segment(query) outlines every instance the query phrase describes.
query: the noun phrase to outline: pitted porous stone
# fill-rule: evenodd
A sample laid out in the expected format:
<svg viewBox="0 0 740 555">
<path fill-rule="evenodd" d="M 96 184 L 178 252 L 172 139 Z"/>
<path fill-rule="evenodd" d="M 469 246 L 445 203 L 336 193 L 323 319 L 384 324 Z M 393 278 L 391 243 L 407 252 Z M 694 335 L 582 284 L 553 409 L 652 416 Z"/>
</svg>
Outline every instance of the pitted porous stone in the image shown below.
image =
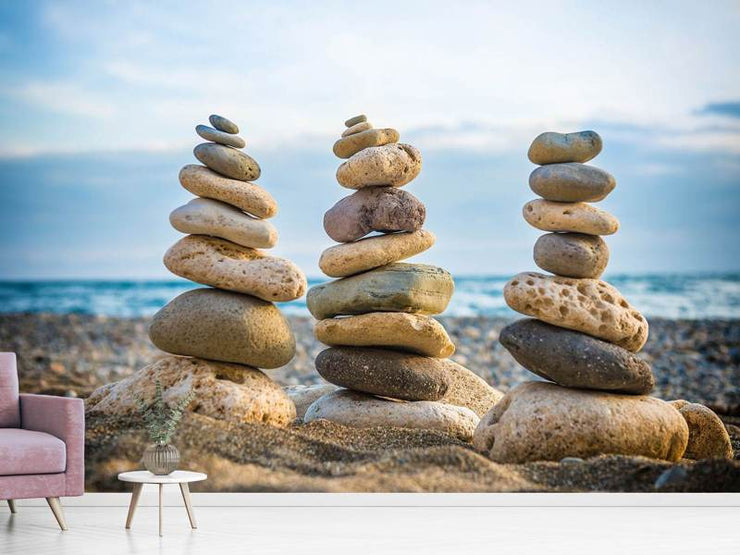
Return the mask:
<svg viewBox="0 0 740 555">
<path fill-rule="evenodd" d="M 339 166 L 336 175 L 338 181 L 342 186 L 352 189 L 359 189 L 376 186 L 387 186 L 400 187 L 407 184 L 420 174 L 422 163 L 422 159 L 420 151 L 411 145 L 398 143 L 382 146 L 367 148 L 353 156 Z"/>
<path fill-rule="evenodd" d="M 669 403 L 681 413 L 689 428 L 689 439 L 684 458 L 699 460 L 717 458 L 732 459 L 734 455 L 731 439 L 724 424 L 717 414 L 707 407 L 697 403 L 690 403 L 684 400 L 677 400 Z"/>
<path fill-rule="evenodd" d="M 531 272 L 518 274 L 508 282 L 504 288 L 504 297 L 507 303 L 513 310 L 557 326 L 579 331 L 610 342 L 636 353 L 644 346 L 648 336 L 648 322 L 612 285 L 596 279 L 577 279 L 558 276 L 550 276 Z"/>
<path fill-rule="evenodd" d="M 585 162 L 594 158 L 601 152 L 603 146 L 601 137 L 595 131 L 580 131 L 582 132 L 567 133 L 545 132 L 535 138 L 528 151 L 528 156 L 531 162 L 539 165 L 569 162 Z"/>
</svg>

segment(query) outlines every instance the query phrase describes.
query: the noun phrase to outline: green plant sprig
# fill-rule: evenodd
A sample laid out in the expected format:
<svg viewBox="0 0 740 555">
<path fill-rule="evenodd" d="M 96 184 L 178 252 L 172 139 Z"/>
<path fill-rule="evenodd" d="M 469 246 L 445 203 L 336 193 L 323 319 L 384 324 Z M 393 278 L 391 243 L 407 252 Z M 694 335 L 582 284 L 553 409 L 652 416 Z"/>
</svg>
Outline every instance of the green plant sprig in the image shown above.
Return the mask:
<svg viewBox="0 0 740 555">
<path fill-rule="evenodd" d="M 155 380 L 155 394 L 153 402 L 147 403 L 144 399 L 137 395 L 135 397 L 136 404 L 144 423 L 144 427 L 151 441 L 160 445 L 168 444 L 174 434 L 185 410 L 194 398 L 193 388 L 172 407 L 168 407 L 163 398 L 163 388 L 158 376 Z"/>
</svg>

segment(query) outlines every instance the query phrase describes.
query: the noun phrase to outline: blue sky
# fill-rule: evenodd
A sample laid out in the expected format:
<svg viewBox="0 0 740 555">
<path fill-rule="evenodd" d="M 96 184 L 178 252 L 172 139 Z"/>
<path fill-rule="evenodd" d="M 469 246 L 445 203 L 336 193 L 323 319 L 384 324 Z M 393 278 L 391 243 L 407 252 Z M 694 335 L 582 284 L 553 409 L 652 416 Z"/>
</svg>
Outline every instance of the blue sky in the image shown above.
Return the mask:
<svg viewBox="0 0 740 555">
<path fill-rule="evenodd" d="M 262 165 L 261 184 L 277 198 L 281 211 L 274 221 L 281 235 L 275 254 L 292 258 L 314 277 L 321 250 L 332 244 L 321 228 L 323 213 L 348 192 L 336 184 L 332 145 L 348 116 L 365 111 L 376 126 L 393 126 L 424 154 L 424 171 L 408 188 L 428 206 L 427 227 L 439 237 L 435 247 L 415 260 L 441 265 L 459 274 L 510 273 L 534 268 L 530 252 L 538 234 L 521 219 L 521 206 L 533 196 L 526 183 L 533 166 L 525 159 L 530 140 L 541 131 L 594 129 L 604 137 L 604 152 L 591 163 L 613 173 L 618 187 L 600 206 L 619 216 L 623 229 L 609 240 L 612 272 L 740 271 L 740 63 L 740 7 L 732 2 L 713 2 L 711 8 L 694 2 L 289 2 L 200 2 L 4 2 L 0 11 L 0 279 L 56 277 L 149 278 L 168 277 L 160 257 L 179 235 L 167 225 L 169 212 L 190 198 L 177 182 L 178 168 L 194 161 L 190 150 L 198 141 L 193 129 L 215 111 L 239 122 L 249 151 Z"/>
</svg>

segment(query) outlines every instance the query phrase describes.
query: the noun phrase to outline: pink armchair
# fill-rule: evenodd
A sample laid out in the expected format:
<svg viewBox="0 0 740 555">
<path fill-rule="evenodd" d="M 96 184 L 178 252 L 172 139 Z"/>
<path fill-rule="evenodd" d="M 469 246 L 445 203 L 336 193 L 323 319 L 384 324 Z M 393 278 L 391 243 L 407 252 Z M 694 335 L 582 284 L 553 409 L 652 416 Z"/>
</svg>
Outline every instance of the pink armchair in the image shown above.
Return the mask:
<svg viewBox="0 0 740 555">
<path fill-rule="evenodd" d="M 45 497 L 61 529 L 67 530 L 59 497 L 66 496 L 82 496 L 84 491 L 84 402 L 80 399 L 28 394 L 19 394 L 15 353 L 0 353 L 0 500 L 7 500 L 11 512 L 15 512 L 14 499 Z"/>
</svg>

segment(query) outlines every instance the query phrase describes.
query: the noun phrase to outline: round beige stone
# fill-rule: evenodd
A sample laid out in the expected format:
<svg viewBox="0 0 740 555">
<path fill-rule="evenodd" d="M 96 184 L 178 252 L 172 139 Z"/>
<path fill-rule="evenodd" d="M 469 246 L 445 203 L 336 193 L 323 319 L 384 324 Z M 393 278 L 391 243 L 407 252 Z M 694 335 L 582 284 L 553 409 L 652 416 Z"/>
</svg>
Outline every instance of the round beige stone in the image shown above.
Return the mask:
<svg viewBox="0 0 740 555">
<path fill-rule="evenodd" d="M 648 324 L 645 318 L 612 286 L 605 282 L 594 279 L 578 279 L 527 272 L 516 275 L 504 286 L 504 297 L 507 303 L 513 310 L 557 326 L 582 332 L 615 344 L 636 353 L 644 346 L 648 336 Z"/>
<path fill-rule="evenodd" d="M 228 240 L 241 246 L 255 248 L 270 248 L 276 246 L 278 239 L 278 234 L 276 229 L 270 222 L 252 217 L 240 210 L 228 204 L 211 199 L 203 198 L 195 198 L 185 205 L 174 210 L 170 215 L 170 224 L 181 233 L 213 236 Z"/>
<path fill-rule="evenodd" d="M 397 130 L 389 128 L 382 128 L 380 129 L 370 129 L 345 137 L 341 138 L 334 143 L 333 150 L 334 154 L 340 158 L 346 159 L 361 151 L 370 147 L 375 147 L 395 143 L 399 140 L 400 136 Z"/>
<path fill-rule="evenodd" d="M 177 403 L 192 389 L 194 398 L 188 409 L 198 414 L 225 421 L 259 423 L 285 427 L 296 418 L 296 407 L 280 386 L 258 369 L 247 366 L 186 357 L 167 356 L 147 366 L 121 381 L 98 388 L 86 401 L 86 413 L 91 414 L 104 414 L 108 416 L 140 416 L 136 398 L 140 396 L 147 404 L 154 401 L 156 379 L 161 382 L 165 402 L 171 406 Z"/>
<path fill-rule="evenodd" d="M 359 115 L 355 116 L 345 121 L 345 126 L 349 128 L 360 123 L 365 122 L 367 121 L 367 117 L 364 113 Z"/>
<path fill-rule="evenodd" d="M 359 273 L 391 263 L 406 259 L 429 249 L 435 243 L 435 237 L 431 232 L 424 230 L 420 230 L 410 233 L 396 233 L 366 238 L 355 242 L 347 243 L 328 248 L 320 255 L 319 266 L 324 273 L 331 277 L 344 277 Z"/>
<path fill-rule="evenodd" d="M 239 133 L 239 129 L 237 124 L 226 118 L 219 115 L 213 114 L 209 116 L 209 121 L 213 127 L 217 129 L 226 133 L 233 134 Z"/>
<path fill-rule="evenodd" d="M 348 128 L 342 133 L 342 137 L 345 137 L 368 130 L 373 128 L 372 124 L 366 121 L 364 122 L 358 123 Z"/>
<path fill-rule="evenodd" d="M 330 346 L 383 347 L 411 352 L 429 357 L 444 358 L 451 356 L 456 349 L 442 324 L 429 316 L 396 312 L 374 312 L 366 314 L 339 318 L 332 318 L 321 320 L 315 325 L 314 332 L 317 340 Z"/>
<path fill-rule="evenodd" d="M 523 208 L 523 217 L 532 226 L 543 231 L 558 232 L 571 232 L 592 235 L 610 235 L 616 233 L 619 228 L 619 222 L 617 218 L 605 211 L 586 203 L 568 203 L 548 201 L 543 199 L 536 199 L 525 204 Z"/>
<path fill-rule="evenodd" d="M 541 460 L 558 461 L 566 457 L 586 458 L 606 454 L 636 456 L 676 461 L 682 457 L 688 443 L 689 429 L 681 415 L 668 403 L 653 397 L 617 394 L 566 388 L 546 382 L 526 382 L 509 391 L 480 422 L 475 432 L 474 447 L 496 462 L 517 464 Z"/>
<path fill-rule="evenodd" d="M 433 401 L 417 401 L 409 402 L 384 399 L 344 389 L 335 392 L 320 398 L 309 407 L 304 418 L 304 422 L 326 419 L 346 426 L 362 428 L 381 427 L 389 426 L 394 427 L 431 430 L 447 433 L 464 441 L 470 441 L 480 419 L 474 412 L 466 408 Z"/>
<path fill-rule="evenodd" d="M 259 186 L 251 183 L 227 178 L 215 172 L 204 166 L 196 165 L 187 165 L 180 170 L 179 177 L 180 183 L 185 189 L 198 196 L 221 201 L 236 207 L 258 218 L 269 218 L 277 215 L 278 207 L 276 201 L 266 190 Z"/>
<path fill-rule="evenodd" d="M 224 132 L 205 125 L 199 125 L 195 128 L 197 134 L 202 138 L 208 141 L 212 141 L 226 146 L 230 146 L 236 148 L 244 148 L 246 145 L 244 139 L 236 135 Z"/>
<path fill-rule="evenodd" d="M 214 289 L 204 288 L 185 292 L 171 301 L 154 316 L 149 331 L 149 337 L 159 349 L 173 354 L 196 357 L 223 362 L 229 362 L 262 368 L 278 368 L 288 363 L 295 355 L 295 338 L 287 320 L 274 304 L 246 295 Z"/>
<path fill-rule="evenodd" d="M 312 314 L 318 321 L 340 315 L 353 315 L 374 312 L 402 312 L 426 314 L 438 314 L 445 310 L 454 291 L 454 282 L 450 273 L 439 267 L 422 264 L 411 264 L 399 262 L 391 264 L 363 273 L 315 286 L 310 289 L 307 296 L 307 307 Z"/>
<path fill-rule="evenodd" d="M 599 278 L 606 268 L 609 260 L 609 251 L 606 242 L 598 236 L 575 233 L 549 233 L 539 237 L 534 246 L 534 262 L 542 269 L 557 275 L 578 278 Z"/>
<path fill-rule="evenodd" d="M 529 181 L 530 188 L 533 192 L 547 200 L 559 202 L 597 202 L 605 199 L 616 186 L 616 181 L 612 175 L 605 171 L 592 166 L 575 163 L 566 163 L 544 166 L 536 169 L 530 174 Z"/>
<path fill-rule="evenodd" d="M 595 131 L 582 131 L 570 133 L 545 132 L 536 137 L 529 148 L 528 155 L 531 162 L 539 165 L 569 162 L 585 162 L 594 158 L 601 152 L 603 144 L 600 136 Z"/>
<path fill-rule="evenodd" d="M 285 386 L 283 390 L 295 405 L 296 418 L 303 419 L 308 408 L 311 404 L 321 397 L 337 390 L 339 388 L 333 384 L 321 383 L 323 384 L 305 385 L 295 385 Z"/>
<path fill-rule="evenodd" d="M 697 460 L 717 458 L 733 459 L 734 455 L 731 439 L 720 417 L 706 406 L 696 403 L 690 403 L 684 400 L 678 400 L 669 403 L 679 411 L 687 423 L 689 430 L 688 445 L 684 454 L 685 458 Z"/>
<path fill-rule="evenodd" d="M 410 182 L 419 175 L 422 165 L 422 159 L 420 151 L 411 145 L 398 143 L 387 145 L 367 148 L 355 155 L 339 166 L 336 175 L 338 182 L 343 186 L 350 189 L 361 189 L 365 187 L 380 186 L 400 187 Z"/>
<path fill-rule="evenodd" d="M 249 181 L 258 179 L 261 173 L 261 169 L 255 160 L 245 153 L 241 151 L 230 147 L 215 143 L 201 143 L 194 148 L 194 155 L 199 161 L 214 171 L 227 177 L 242 181 Z"/>
<path fill-rule="evenodd" d="M 283 302 L 297 299 L 305 293 L 308 281 L 302 271 L 291 261 L 276 257 L 268 256 L 258 250 L 244 247 L 219 238 L 200 235 L 190 235 L 181 239 L 167 251 L 164 257 L 164 264 L 174 274 L 196 282 L 222 289 L 254 296 L 266 301 Z"/>
</svg>

